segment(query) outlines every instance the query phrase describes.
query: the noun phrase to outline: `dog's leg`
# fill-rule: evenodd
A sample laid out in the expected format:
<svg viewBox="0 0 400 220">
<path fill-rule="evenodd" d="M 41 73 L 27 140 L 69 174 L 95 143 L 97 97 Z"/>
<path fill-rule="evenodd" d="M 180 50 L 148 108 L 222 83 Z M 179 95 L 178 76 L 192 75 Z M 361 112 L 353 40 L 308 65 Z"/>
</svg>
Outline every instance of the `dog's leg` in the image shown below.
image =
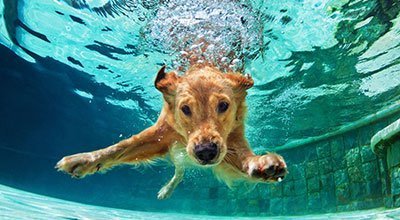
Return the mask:
<svg viewBox="0 0 400 220">
<path fill-rule="evenodd" d="M 162 187 L 158 193 L 158 197 L 157 198 L 161 200 L 169 198 L 172 194 L 174 190 L 183 179 L 184 174 L 184 170 L 183 167 L 180 166 L 176 166 L 175 169 L 175 173 L 173 177 L 166 185 Z"/>
<path fill-rule="evenodd" d="M 82 153 L 64 157 L 57 163 L 56 167 L 59 171 L 63 171 L 71 175 L 72 177 L 81 178 L 99 171 L 104 171 L 114 166 L 122 164 L 132 164 L 141 162 L 164 154 L 168 151 L 171 144 L 177 140 L 177 137 L 173 129 L 168 125 L 164 123 L 159 123 L 133 136 L 109 147 L 92 152 Z"/>
<path fill-rule="evenodd" d="M 184 167 L 185 153 L 176 148 L 179 148 L 179 146 L 175 146 L 171 148 L 170 153 L 171 159 L 174 164 L 175 168 L 175 172 L 173 177 L 166 185 L 162 187 L 158 193 L 158 199 L 161 199 L 160 200 L 169 198 L 172 194 L 174 190 L 183 179 L 184 173 Z"/>
<path fill-rule="evenodd" d="M 264 155 L 255 155 L 249 147 L 247 140 L 245 140 L 244 135 L 240 135 L 241 133 L 237 134 L 232 136 L 232 137 L 228 142 L 228 151 L 223 162 L 227 163 L 238 170 L 247 177 L 257 181 L 266 182 L 264 181 L 270 182 L 281 181 L 285 176 L 288 173 L 286 164 L 284 160 L 280 155 L 273 153 L 268 153 Z"/>
</svg>

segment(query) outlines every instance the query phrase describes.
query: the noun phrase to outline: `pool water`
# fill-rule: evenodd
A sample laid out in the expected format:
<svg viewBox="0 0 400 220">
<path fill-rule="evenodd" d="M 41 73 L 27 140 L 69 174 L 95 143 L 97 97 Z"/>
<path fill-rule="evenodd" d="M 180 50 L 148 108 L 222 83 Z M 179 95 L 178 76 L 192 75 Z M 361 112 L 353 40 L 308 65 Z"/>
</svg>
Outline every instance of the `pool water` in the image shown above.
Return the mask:
<svg viewBox="0 0 400 220">
<path fill-rule="evenodd" d="M 400 1 L 364 0 L 212 0 L 196 1 L 174 0 L 0 0 L 0 218 L 38 219 L 61 218 L 74 219 L 131 218 L 221 218 L 210 216 L 261 217 L 300 215 L 312 219 L 337 218 L 399 218 L 399 209 L 386 210 L 381 207 L 400 207 L 400 169 L 387 167 L 385 159 L 373 154 L 370 148 L 370 138 L 377 132 L 400 117 Z M 285 156 L 290 173 L 282 183 L 266 185 L 241 183 L 232 190 L 216 180 L 209 170 L 190 170 L 169 200 L 157 201 L 157 192 L 173 175 L 173 166 L 159 161 L 151 166 L 119 167 L 107 173 L 78 180 L 56 171 L 53 167 L 62 156 L 102 148 L 138 133 L 155 122 L 161 109 L 162 96 L 154 87 L 154 78 L 161 66 L 166 65 L 168 70 L 176 69 L 181 75 L 190 65 L 190 54 L 196 55 L 195 63 L 210 62 L 223 71 L 238 71 L 251 74 L 255 82 L 247 95 L 248 115 L 246 122 L 246 135 L 255 153 L 275 151 Z"/>
<path fill-rule="evenodd" d="M 31 193 L 0 185 L 0 217 L 5 220 L 12 219 L 75 219 L 167 219 L 165 220 L 174 219 L 231 219 L 231 216 L 210 216 L 173 213 L 143 212 L 109 208 L 106 207 L 94 206 L 57 199 Z M 390 210 L 377 209 L 365 211 L 358 211 L 343 213 L 313 215 L 293 216 L 286 216 L 268 217 L 268 219 L 313 219 L 311 220 L 323 219 L 400 219 L 400 208 L 396 209 Z M 235 219 L 266 219 L 254 217 L 250 218 L 236 216 Z"/>
<path fill-rule="evenodd" d="M 83 0 L 45 0 L 18 1 L 4 0 L 0 3 L 0 11 L 5 11 L 0 27 L 1 43 L 31 63 L 37 57 L 53 59 L 84 72 L 93 81 L 93 85 L 103 85 L 111 90 L 104 98 L 107 104 L 130 111 L 146 126 L 154 122 L 161 105 L 160 93 L 153 88 L 153 78 L 160 67 L 165 64 L 171 69 L 188 65 L 182 57 L 187 50 L 197 51 L 200 39 L 208 40 L 210 45 L 205 56 L 215 59 L 224 55 L 221 51 L 232 54 L 224 60 L 234 69 L 244 65 L 244 72 L 250 73 L 255 81 L 255 87 L 248 93 L 249 113 L 247 131 L 251 145 L 256 148 L 275 147 L 289 142 L 323 134 L 383 109 L 399 99 L 398 61 L 399 57 L 399 34 L 400 24 L 398 16 L 399 7 L 397 1 L 377 1 L 316 0 L 260 1 L 224 1 L 206 0 L 200 4 L 179 0 L 158 3 L 153 0 L 140 1 L 136 0 L 123 1 L 115 0 L 95 2 Z M 71 90 L 90 101 L 97 98 L 94 90 L 76 85 Z M 216 61 L 216 66 L 223 61 Z"/>
</svg>

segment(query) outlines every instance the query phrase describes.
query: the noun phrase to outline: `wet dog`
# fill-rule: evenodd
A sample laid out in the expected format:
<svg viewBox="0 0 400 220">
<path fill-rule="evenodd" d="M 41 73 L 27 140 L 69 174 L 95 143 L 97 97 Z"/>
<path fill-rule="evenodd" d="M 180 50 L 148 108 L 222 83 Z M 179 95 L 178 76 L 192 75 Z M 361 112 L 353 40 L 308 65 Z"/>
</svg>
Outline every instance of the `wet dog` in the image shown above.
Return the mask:
<svg viewBox="0 0 400 220">
<path fill-rule="evenodd" d="M 245 127 L 244 122 L 246 110 L 245 98 L 247 94 L 247 90 L 253 86 L 253 81 L 250 76 L 232 72 L 224 73 L 213 67 L 205 65 L 194 65 L 184 75 L 180 76 L 175 72 L 165 72 L 165 67 L 161 68 L 155 80 L 155 87 L 162 92 L 164 100 L 164 106 L 156 123 L 140 133 L 109 147 L 91 152 L 77 154 L 65 157 L 57 163 L 56 168 L 78 178 L 91 174 L 109 169 L 115 166 L 123 164 L 135 164 L 166 155 L 169 155 L 175 166 L 175 175 L 158 193 L 158 199 L 164 199 L 169 197 L 178 184 L 182 181 L 187 157 L 195 164 L 213 169 L 216 176 L 228 183 L 237 179 L 244 179 L 257 182 L 273 182 L 282 180 L 287 172 L 286 164 L 281 156 L 271 153 L 263 155 L 255 155 L 250 148 L 244 134 Z"/>
</svg>

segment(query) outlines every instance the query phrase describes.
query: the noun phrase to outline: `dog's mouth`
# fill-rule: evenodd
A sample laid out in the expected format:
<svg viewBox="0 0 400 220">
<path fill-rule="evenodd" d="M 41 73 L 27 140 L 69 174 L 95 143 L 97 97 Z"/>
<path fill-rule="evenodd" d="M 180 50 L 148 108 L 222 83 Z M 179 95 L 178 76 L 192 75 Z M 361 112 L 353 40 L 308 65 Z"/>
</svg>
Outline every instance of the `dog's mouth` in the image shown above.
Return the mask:
<svg viewBox="0 0 400 220">
<path fill-rule="evenodd" d="M 217 159 L 209 161 L 207 161 L 196 158 L 199 164 L 205 166 L 210 166 L 217 165 L 220 161 Z M 219 155 L 219 151 L 218 154 L 216 158 L 218 158 Z"/>
<path fill-rule="evenodd" d="M 217 143 L 211 142 L 208 142 L 204 143 L 198 144 L 194 146 L 193 154 L 198 163 L 202 165 L 214 165 L 218 163 L 220 154 L 221 154 L 221 148 Z"/>
</svg>

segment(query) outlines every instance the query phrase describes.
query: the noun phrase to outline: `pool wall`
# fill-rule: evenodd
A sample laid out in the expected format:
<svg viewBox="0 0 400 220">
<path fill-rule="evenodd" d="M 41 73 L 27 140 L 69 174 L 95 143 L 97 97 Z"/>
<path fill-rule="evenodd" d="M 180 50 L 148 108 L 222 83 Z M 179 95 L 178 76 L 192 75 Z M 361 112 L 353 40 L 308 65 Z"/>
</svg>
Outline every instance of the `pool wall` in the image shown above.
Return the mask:
<svg viewBox="0 0 400 220">
<path fill-rule="evenodd" d="M 271 206 L 270 212 L 279 214 L 308 212 L 326 212 L 347 211 L 380 207 L 392 207 L 400 205 L 399 200 L 400 189 L 399 184 L 400 180 L 395 169 L 388 170 L 385 158 L 379 158 L 372 151 L 370 145 L 371 137 L 377 132 L 400 117 L 399 113 L 374 122 L 369 125 L 323 140 L 319 142 L 279 152 L 287 158 L 289 166 L 291 172 L 286 181 L 279 185 L 272 187 L 270 194 L 273 198 L 270 203 L 278 204 L 278 200 L 283 200 L 282 207 L 274 208 Z"/>
</svg>

